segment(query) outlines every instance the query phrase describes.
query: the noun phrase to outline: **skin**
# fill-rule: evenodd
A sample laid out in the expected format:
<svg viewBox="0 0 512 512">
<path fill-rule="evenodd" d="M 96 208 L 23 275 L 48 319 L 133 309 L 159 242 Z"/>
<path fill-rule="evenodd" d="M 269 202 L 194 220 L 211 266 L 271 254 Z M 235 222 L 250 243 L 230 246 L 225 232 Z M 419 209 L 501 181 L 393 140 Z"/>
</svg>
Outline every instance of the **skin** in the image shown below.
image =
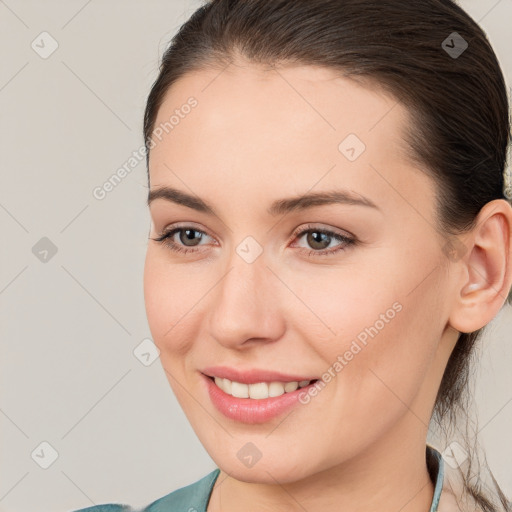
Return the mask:
<svg viewBox="0 0 512 512">
<path fill-rule="evenodd" d="M 151 224 L 144 274 L 144 290 L 148 323 L 169 383 L 196 434 L 221 471 L 208 506 L 208 512 L 261 511 L 380 511 L 423 512 L 429 509 L 434 489 L 426 470 L 425 451 L 427 428 L 443 372 L 459 332 L 471 332 L 488 323 L 500 310 L 511 284 L 511 207 L 504 199 L 490 202 L 482 209 L 476 228 L 458 239 L 467 250 L 462 257 L 448 258 L 443 247 L 447 240 L 435 230 L 434 182 L 407 159 L 401 135 L 407 130 L 407 111 L 392 97 L 327 69 L 305 66 L 268 69 L 239 58 L 223 71 L 207 68 L 189 73 L 172 86 L 160 108 L 155 126 L 164 122 L 193 95 L 199 104 L 150 151 L 150 189 L 168 185 L 210 202 L 217 216 L 159 199 L 150 204 Z M 248 425 L 226 418 L 212 405 L 198 370 L 216 364 L 321 376 L 346 351 L 360 332 L 372 325 L 397 301 L 403 307 L 312 400 L 267 423 Z M 334 203 L 273 217 L 265 211 L 273 200 L 342 188 L 371 199 L 380 209 Z M 345 244 L 333 238 L 317 245 L 305 234 L 293 238 L 294 229 L 310 225 L 354 237 L 360 242 L 330 255 L 308 257 L 308 250 L 335 249 Z M 180 231 L 172 237 L 175 243 L 197 252 L 176 253 L 153 239 L 177 222 L 206 233 L 193 246 Z M 366 144 L 366 150 L 352 163 L 338 150 L 339 143 L 351 132 Z M 247 263 L 235 250 L 248 235 L 254 238 L 264 251 L 253 263 Z M 263 454 L 254 466 L 246 467 L 236 454 L 249 441 Z"/>
</svg>

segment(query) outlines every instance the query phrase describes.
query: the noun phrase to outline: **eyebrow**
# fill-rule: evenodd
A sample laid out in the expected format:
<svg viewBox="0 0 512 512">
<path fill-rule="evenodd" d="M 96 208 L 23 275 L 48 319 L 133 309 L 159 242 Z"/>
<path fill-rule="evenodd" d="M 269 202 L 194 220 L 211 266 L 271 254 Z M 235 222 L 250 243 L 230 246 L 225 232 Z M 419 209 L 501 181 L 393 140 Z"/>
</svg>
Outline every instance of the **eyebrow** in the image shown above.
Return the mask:
<svg viewBox="0 0 512 512">
<path fill-rule="evenodd" d="M 359 194 L 346 190 L 333 190 L 333 191 L 310 193 L 294 197 L 276 200 L 271 205 L 267 210 L 268 215 L 275 216 L 295 211 L 304 210 L 316 206 L 331 204 L 344 204 L 364 206 L 381 210 L 378 206 L 369 199 Z M 217 216 L 213 207 L 207 202 L 198 197 L 170 187 L 160 187 L 149 191 L 147 202 L 148 206 L 157 199 L 161 199 L 199 211 Z"/>
</svg>

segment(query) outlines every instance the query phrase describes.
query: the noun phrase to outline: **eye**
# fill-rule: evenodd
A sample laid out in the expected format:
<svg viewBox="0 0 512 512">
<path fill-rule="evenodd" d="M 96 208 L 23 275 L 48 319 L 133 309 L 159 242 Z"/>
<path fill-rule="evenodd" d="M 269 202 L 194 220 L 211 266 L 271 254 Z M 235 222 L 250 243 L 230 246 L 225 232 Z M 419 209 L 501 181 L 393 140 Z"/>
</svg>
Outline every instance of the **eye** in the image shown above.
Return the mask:
<svg viewBox="0 0 512 512">
<path fill-rule="evenodd" d="M 203 238 L 203 235 L 210 236 L 203 231 L 198 230 L 190 226 L 185 226 L 181 227 L 176 227 L 163 233 L 162 235 L 157 238 L 152 238 L 155 242 L 160 242 L 171 250 L 177 252 L 185 253 L 192 252 L 198 252 L 195 248 Z M 180 244 L 173 240 L 175 234 L 180 233 L 179 238 Z M 182 243 L 185 245 L 180 245 Z"/>
<path fill-rule="evenodd" d="M 305 249 L 309 256 L 316 256 L 331 255 L 339 252 L 356 243 L 356 239 L 345 235 L 328 230 L 315 227 L 311 225 L 307 225 L 306 228 L 302 228 L 294 233 L 295 238 L 301 238 L 302 236 L 307 234 L 305 241 L 314 249 L 308 251 Z M 337 247 L 329 249 L 328 248 L 332 241 L 342 242 Z"/>
<path fill-rule="evenodd" d="M 306 241 L 313 249 L 309 251 L 303 247 L 301 251 L 307 250 L 308 256 L 314 257 L 334 254 L 352 245 L 356 244 L 356 239 L 330 230 L 318 228 L 308 224 L 305 228 L 295 231 L 293 235 L 294 239 L 299 238 L 307 234 Z M 205 236 L 209 236 L 206 232 L 196 229 L 192 226 L 182 226 L 170 229 L 161 234 L 158 238 L 150 238 L 155 241 L 161 243 L 174 252 L 186 253 L 197 252 L 201 242 Z M 332 241 L 342 242 L 333 249 L 328 248 Z M 179 233 L 178 242 L 174 240 L 175 235 Z"/>
</svg>

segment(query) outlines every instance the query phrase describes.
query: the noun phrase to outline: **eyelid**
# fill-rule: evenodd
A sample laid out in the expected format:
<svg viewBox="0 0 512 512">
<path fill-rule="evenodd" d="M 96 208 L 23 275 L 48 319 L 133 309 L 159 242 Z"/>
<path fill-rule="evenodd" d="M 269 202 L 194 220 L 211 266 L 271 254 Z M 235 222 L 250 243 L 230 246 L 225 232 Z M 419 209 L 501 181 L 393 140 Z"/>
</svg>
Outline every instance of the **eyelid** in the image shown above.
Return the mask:
<svg viewBox="0 0 512 512">
<path fill-rule="evenodd" d="M 336 228 L 322 226 L 314 223 L 307 223 L 304 225 L 302 225 L 295 229 L 292 234 L 292 237 L 295 237 L 304 233 L 304 232 L 316 230 L 322 232 L 328 232 L 342 237 L 356 239 L 355 235 L 345 230 L 342 232 Z"/>
<path fill-rule="evenodd" d="M 216 238 L 208 232 L 209 231 L 200 227 L 193 222 L 182 222 L 180 223 L 176 223 L 166 227 L 162 229 L 159 236 L 164 236 L 175 230 L 191 228 L 198 232 L 205 234 L 211 238 Z"/>
</svg>

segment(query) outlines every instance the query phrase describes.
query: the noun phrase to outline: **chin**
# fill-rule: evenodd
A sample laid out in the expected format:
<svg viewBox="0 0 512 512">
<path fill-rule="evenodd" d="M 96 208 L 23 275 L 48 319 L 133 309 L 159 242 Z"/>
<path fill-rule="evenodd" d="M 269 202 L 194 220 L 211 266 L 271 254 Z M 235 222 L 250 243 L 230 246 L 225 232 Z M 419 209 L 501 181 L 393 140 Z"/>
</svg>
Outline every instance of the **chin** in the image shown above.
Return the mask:
<svg viewBox="0 0 512 512">
<path fill-rule="evenodd" d="M 219 468 L 233 478 L 237 480 L 249 483 L 271 484 L 274 485 L 278 483 L 282 484 L 295 482 L 307 477 L 317 471 L 311 464 L 310 458 L 304 454 L 303 460 L 298 460 L 283 454 L 279 454 L 274 450 L 269 450 L 272 456 L 266 457 L 263 452 L 260 459 L 253 463 L 244 461 L 239 459 L 236 453 L 234 457 L 226 457 L 226 450 L 222 451 L 219 457 L 212 457 Z"/>
</svg>

